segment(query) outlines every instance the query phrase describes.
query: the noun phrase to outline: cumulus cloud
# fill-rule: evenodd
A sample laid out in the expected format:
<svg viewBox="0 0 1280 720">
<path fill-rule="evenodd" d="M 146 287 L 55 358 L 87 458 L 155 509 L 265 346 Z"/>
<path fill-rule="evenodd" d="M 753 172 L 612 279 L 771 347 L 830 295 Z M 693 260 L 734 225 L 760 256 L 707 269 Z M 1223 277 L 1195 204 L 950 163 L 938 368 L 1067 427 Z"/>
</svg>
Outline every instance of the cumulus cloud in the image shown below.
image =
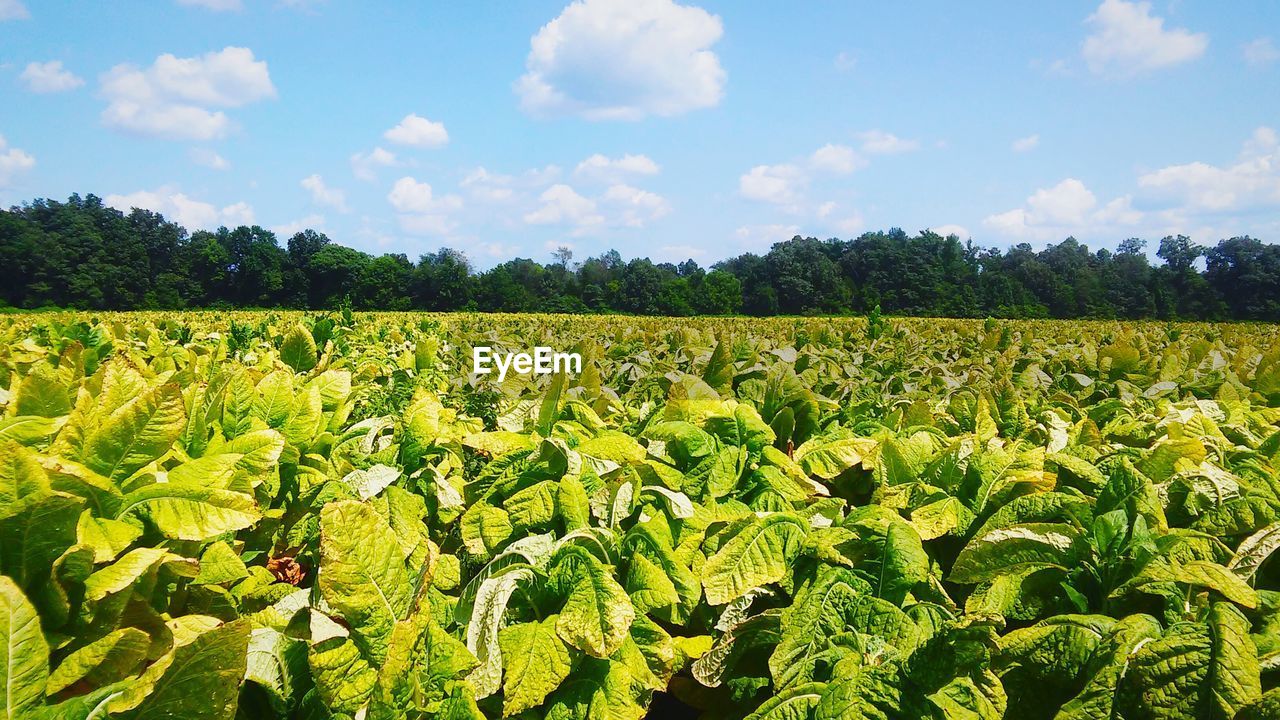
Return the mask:
<svg viewBox="0 0 1280 720">
<path fill-rule="evenodd" d="M 1242 48 L 1243 55 L 1247 63 L 1252 66 L 1266 66 L 1280 59 L 1280 49 L 1277 49 L 1269 37 L 1262 37 L 1244 44 Z"/>
<path fill-rule="evenodd" d="M 539 190 L 558 181 L 562 173 L 561 168 L 553 164 L 540 168 L 529 169 L 518 175 L 491 172 L 482 166 L 470 171 L 460 184 L 475 199 L 489 203 L 508 203 L 518 198 L 522 191 Z"/>
<path fill-rule="evenodd" d="M 64 69 L 62 61 L 55 60 L 46 62 L 32 62 L 28 64 L 20 75 L 20 79 L 26 86 L 29 91 L 42 94 L 64 92 L 83 86 L 84 80 L 68 70 Z"/>
<path fill-rule="evenodd" d="M 380 147 L 376 147 L 367 153 L 358 152 L 351 155 L 350 161 L 353 174 L 360 180 L 371 181 L 376 180 L 378 168 L 398 167 L 399 162 L 395 154 Z"/>
<path fill-rule="evenodd" d="M 0 21 L 30 19 L 30 14 L 24 4 L 19 0 L 0 0 Z"/>
<path fill-rule="evenodd" d="M 696 6 L 679 5 L 671 0 L 576 0 L 533 36 L 524 74 L 514 86 L 524 112 L 537 116 L 578 116 L 590 120 L 636 120 L 650 115 L 670 116 L 717 105 L 724 94 L 725 73 L 711 48 L 724 33 L 720 18 Z"/>
<path fill-rule="evenodd" d="M 276 90 L 270 79 L 266 61 L 256 60 L 251 49 L 228 47 L 199 57 L 181 58 L 168 54 L 160 55 L 149 68 L 143 68 L 130 64 L 117 65 L 101 77 L 101 91 L 108 104 L 101 118 L 108 127 L 144 136 L 172 139 L 207 140 L 226 136 L 232 123 L 222 108 L 233 108 L 276 97 Z"/>
<path fill-rule="evenodd" d="M 28 171 L 36 165 L 34 157 L 18 148 L 9 148 L 5 138 L 0 135 L 0 188 L 9 187 L 13 182 L 18 174 Z"/>
<path fill-rule="evenodd" d="M 313 214 L 279 225 L 272 226 L 270 230 L 283 241 L 302 231 L 309 229 L 319 231 L 323 229 L 326 223 L 326 218 L 319 214 Z"/>
<path fill-rule="evenodd" d="M 1068 177 L 1053 187 L 1039 189 L 1028 197 L 1023 207 L 992 215 L 984 219 L 984 225 L 1005 236 L 1019 238 L 1048 239 L 1099 231 L 1115 225 L 1133 226 L 1143 219 L 1143 214 L 1131 207 L 1131 197 L 1116 198 L 1099 209 L 1097 197 L 1078 179 Z"/>
<path fill-rule="evenodd" d="M 421 213 L 430 212 L 433 208 L 433 192 L 431 186 L 427 183 L 418 181 L 411 177 L 405 176 L 396 182 L 388 196 L 388 200 L 397 211 L 409 213 L 417 212 Z"/>
<path fill-rule="evenodd" d="M 384 138 L 391 142 L 404 145 L 421 148 L 435 148 L 443 146 L 448 143 L 449 136 L 443 123 L 433 121 L 415 114 L 408 114 L 396 126 L 384 132 Z"/>
<path fill-rule="evenodd" d="M 594 180 L 615 180 L 630 175 L 654 175 L 660 173 L 660 168 L 656 162 L 644 155 L 638 155 L 626 154 L 617 158 L 610 158 L 598 153 L 590 156 L 578 164 L 574 171 L 576 177 Z"/>
<path fill-rule="evenodd" d="M 828 144 L 815 151 L 810 157 L 810 166 L 817 170 L 840 174 L 848 174 L 866 165 L 866 161 L 852 148 L 844 145 Z"/>
<path fill-rule="evenodd" d="M 462 209 L 464 203 L 459 196 L 448 194 L 437 198 L 429 183 L 421 182 L 410 176 L 404 176 L 396 182 L 386 198 L 398 213 L 398 220 L 403 231 L 414 235 L 435 236 L 448 235 L 458 224 L 450 218 L 450 214 Z"/>
<path fill-rule="evenodd" d="M 1024 153 L 1034 149 L 1039 145 L 1040 138 L 1038 134 L 1033 134 L 1029 136 L 1017 139 L 1011 144 L 1011 149 L 1015 152 L 1020 153 Z"/>
<path fill-rule="evenodd" d="M 330 207 L 344 213 L 349 212 L 344 191 L 340 189 L 329 187 L 320 175 L 314 173 L 300 181 L 301 186 L 309 192 L 312 200 L 315 204 Z"/>
<path fill-rule="evenodd" d="M 945 224 L 932 227 L 932 231 L 944 237 L 954 235 L 962 239 L 967 239 L 972 236 L 967 229 L 962 226 L 954 224 Z"/>
<path fill-rule="evenodd" d="M 1208 44 L 1208 36 L 1181 28 L 1165 29 L 1163 18 L 1152 16 L 1150 2 L 1128 2 L 1124 0 L 1105 0 L 1085 22 L 1092 28 L 1092 33 L 1083 42 L 1081 52 L 1086 65 L 1094 74 L 1128 77 L 1184 63 L 1202 57 Z"/>
<path fill-rule="evenodd" d="M 1280 206 L 1280 142 L 1274 129 L 1260 126 L 1245 144 L 1237 163 L 1225 166 L 1217 166 L 1202 162 L 1195 162 L 1169 166 L 1143 175 L 1138 179 L 1139 186 L 1155 198 L 1191 211 L 1227 212 L 1263 206 Z"/>
<path fill-rule="evenodd" d="M 189 157 L 193 163 L 208 168 L 221 171 L 230 169 L 230 163 L 216 152 L 207 148 L 198 148 L 192 148 L 189 152 Z"/>
<path fill-rule="evenodd" d="M 194 7 L 201 7 L 215 12 L 238 11 L 244 9 L 241 0 L 177 0 L 179 5 Z"/>
<path fill-rule="evenodd" d="M 781 205 L 793 204 L 799 201 L 802 187 L 806 181 L 805 175 L 797 166 L 788 164 L 758 165 L 739 178 L 739 192 L 746 199 Z"/>
<path fill-rule="evenodd" d="M 558 183 L 546 189 L 539 197 L 539 204 L 537 208 L 523 216 L 524 222 L 531 225 L 566 225 L 574 227 L 578 233 L 603 225 L 605 219 L 597 210 L 596 202 L 579 194 L 571 187 L 562 183 Z"/>
<path fill-rule="evenodd" d="M 885 131 L 876 129 L 863 132 L 858 135 L 862 143 L 861 150 L 866 153 L 880 155 L 898 154 L 915 151 L 920 147 L 919 141 L 904 139 Z"/>
<path fill-rule="evenodd" d="M 219 209 L 211 203 L 197 200 L 170 188 L 161 188 L 154 191 L 139 191 L 128 194 L 111 194 L 105 197 L 105 203 L 126 213 L 135 208 L 147 209 L 161 214 L 190 230 L 204 229 L 213 230 L 220 226 L 251 225 L 254 221 L 253 208 L 245 202 L 239 202 Z"/>
<path fill-rule="evenodd" d="M 603 202 L 610 205 L 620 213 L 616 223 L 626 227 L 640 228 L 668 214 L 671 210 L 668 202 L 660 195 L 624 184 L 617 184 L 608 188 L 603 197 Z"/>
</svg>

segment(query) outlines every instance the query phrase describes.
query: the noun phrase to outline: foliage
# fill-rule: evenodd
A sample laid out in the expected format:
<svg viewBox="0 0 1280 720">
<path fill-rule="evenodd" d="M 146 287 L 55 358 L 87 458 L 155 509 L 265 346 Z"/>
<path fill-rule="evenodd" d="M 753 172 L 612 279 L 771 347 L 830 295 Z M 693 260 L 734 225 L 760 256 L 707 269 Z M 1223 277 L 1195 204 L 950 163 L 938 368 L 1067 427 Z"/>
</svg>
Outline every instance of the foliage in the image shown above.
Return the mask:
<svg viewBox="0 0 1280 720">
<path fill-rule="evenodd" d="M 0 307 L 90 309 L 293 308 L 575 313 L 620 313 L 669 316 L 867 314 L 879 306 L 886 314 L 946 317 L 1226 319 L 1280 321 L 1280 247 L 1247 237 L 1223 239 L 1213 248 L 1199 246 L 1183 235 L 1160 239 L 1156 256 L 1163 264 L 1151 265 L 1142 239 L 1123 240 L 1115 250 L 1092 250 L 1071 237 L 1036 252 L 1028 243 L 999 251 L 926 230 L 913 236 L 898 229 L 866 233 L 850 241 L 796 236 L 759 255 L 748 253 L 704 269 L 691 259 L 674 265 L 640 258 L 625 262 L 615 250 L 573 264 L 570 249 L 558 248 L 547 265 L 521 257 L 475 273 L 463 252 L 445 248 L 423 255 L 415 262 L 403 254 L 372 255 L 334 243 L 322 233 L 307 229 L 285 239 L 257 226 L 191 232 L 153 212 L 136 209 L 126 214 L 106 206 L 99 197 L 72 195 L 65 203 L 41 199 L 0 213 L 0 258 L 8 274 L 0 293 Z"/>
<path fill-rule="evenodd" d="M 7 315 L 0 332 L 0 713 L 18 718 L 639 719 L 662 697 L 710 720 L 878 718 L 1267 718 L 1280 706 L 1280 336 L 1274 327 L 984 321 L 833 319 L 741 320 L 343 313 L 318 317 L 286 312 Z M 582 354 L 581 374 L 491 380 L 468 373 L 472 344 L 515 350 L 533 341 Z"/>
</svg>

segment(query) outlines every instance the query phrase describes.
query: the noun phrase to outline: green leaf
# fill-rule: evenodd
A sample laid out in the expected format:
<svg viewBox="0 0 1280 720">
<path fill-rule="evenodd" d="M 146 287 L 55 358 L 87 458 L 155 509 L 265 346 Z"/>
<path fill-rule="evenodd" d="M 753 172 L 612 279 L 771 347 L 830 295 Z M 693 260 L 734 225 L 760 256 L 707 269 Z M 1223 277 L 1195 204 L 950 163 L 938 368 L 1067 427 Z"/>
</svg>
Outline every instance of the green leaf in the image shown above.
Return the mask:
<svg viewBox="0 0 1280 720">
<path fill-rule="evenodd" d="M 840 675 L 827 685 L 815 709 L 814 720 L 894 720 L 905 716 L 902 683 L 890 667 L 862 666 Z"/>
<path fill-rule="evenodd" d="M 536 707 L 569 675 L 572 660 L 569 649 L 557 634 L 556 627 L 558 616 L 552 615 L 539 622 L 517 624 L 501 629 L 498 638 L 504 664 L 503 697 L 503 716 L 508 717 Z"/>
<path fill-rule="evenodd" d="M 470 619 L 466 626 L 466 647 L 480 663 L 467 678 L 475 689 L 477 698 L 484 698 L 497 692 L 501 688 L 502 656 L 498 639 L 508 602 L 514 593 L 521 585 L 533 581 L 534 571 L 526 565 L 512 565 L 503 569 L 481 583 L 477 591 Z"/>
<path fill-rule="evenodd" d="M 85 681 L 96 687 L 108 685 L 134 674 L 145 657 L 152 640 L 145 632 L 135 628 L 122 628 L 73 652 L 62 661 L 49 677 L 46 688 L 47 695 L 54 695 L 75 683 Z"/>
<path fill-rule="evenodd" d="M 876 448 L 878 442 L 872 438 L 845 437 L 835 439 L 815 438 L 806 442 L 795 450 L 793 457 L 807 473 L 822 479 L 831 480 L 848 470 L 862 463 Z"/>
<path fill-rule="evenodd" d="M 1249 622 L 1235 607 L 1224 603 L 1216 603 L 1210 608 L 1207 623 L 1185 623 L 1174 625 L 1160 638 L 1140 645 L 1133 654 L 1124 683 L 1130 689 L 1122 696 L 1121 711 L 1125 717 L 1176 718 L 1205 718 L 1209 720 L 1231 720 L 1240 710 L 1262 697 L 1256 649 L 1249 633 Z"/>
<path fill-rule="evenodd" d="M 1084 552 L 1082 531 L 1073 526 L 1060 523 L 1028 523 L 993 530 L 971 541 L 961 552 L 953 564 L 950 581 L 960 583 L 980 583 L 1005 574 L 1018 573 L 1037 568 L 1056 567 L 1066 569 L 1072 567 Z"/>
<path fill-rule="evenodd" d="M 0 518 L 0 571 L 16 580 L 22 587 L 31 590 L 48 578 L 52 563 L 76 542 L 76 524 L 84 503 L 79 497 L 57 493 L 57 494 L 28 496 L 7 508 L 8 516 Z"/>
<path fill-rule="evenodd" d="M 162 564 L 184 564 L 188 561 L 161 548 L 137 548 L 130 551 L 112 564 L 96 571 L 85 580 L 85 599 L 91 602 L 98 602 L 114 594 L 128 589 Z"/>
<path fill-rule="evenodd" d="M 611 574 L 595 557 L 582 548 L 571 546 L 564 550 L 553 571 L 553 579 L 562 588 L 569 588 L 568 595 L 556 624 L 557 632 L 568 644 L 593 656 L 603 658 L 613 654 L 625 639 L 636 614 L 628 595 Z"/>
<path fill-rule="evenodd" d="M 121 696 L 111 701 L 109 708 L 113 714 L 129 711 L 131 720 L 168 720 L 174 718 L 185 720 L 221 720 L 234 716 L 241 684 L 245 675 L 250 625 L 247 620 L 241 620 L 203 632 L 192 641 L 178 647 L 149 667 L 138 680 L 132 682 Z"/>
<path fill-rule="evenodd" d="M 45 363 L 34 366 L 19 385 L 13 414 L 21 416 L 35 416 L 53 418 L 69 414 L 71 410 L 71 395 L 67 387 L 59 378 L 56 370 Z"/>
<path fill-rule="evenodd" d="M 807 663 L 830 638 L 846 630 L 859 597 L 869 593 L 871 589 L 867 583 L 846 570 L 834 568 L 821 569 L 816 579 L 798 593 L 793 604 L 782 613 L 783 636 L 769 659 L 769 668 L 776 687 L 786 687 L 809 671 Z"/>
<path fill-rule="evenodd" d="M 18 443 L 8 440 L 0 441 L 0 509 L 25 497 L 48 494 L 51 488 L 48 476 L 34 452 Z"/>
<path fill-rule="evenodd" d="M 167 482 L 146 485 L 126 495 L 117 515 L 118 520 L 134 513 L 147 519 L 166 537 L 174 539 L 204 541 L 225 533 L 247 528 L 261 519 L 261 511 L 252 497 L 243 493 L 212 487 Z"/>
<path fill-rule="evenodd" d="M 643 554 L 637 553 L 632 556 L 626 579 L 626 590 L 637 612 L 644 613 L 654 609 L 676 605 L 681 599 L 672 581 L 664 571 Z"/>
<path fill-rule="evenodd" d="M 306 687 L 310 679 L 306 643 L 290 638 L 275 629 L 261 627 L 252 629 L 247 650 L 245 680 L 256 683 L 268 694 L 273 709 L 282 715 L 291 705 L 299 700 L 302 689 Z"/>
<path fill-rule="evenodd" d="M 1119 717 L 1116 705 L 1122 681 L 1129 670 L 1130 660 L 1137 648 L 1160 636 L 1162 629 L 1158 621 L 1151 616 L 1138 614 L 1129 616 L 1115 623 L 1094 651 L 1088 667 L 1084 674 L 1088 678 L 1082 690 L 1061 708 L 1056 720 L 1110 720 Z"/>
<path fill-rule="evenodd" d="M 94 554 L 93 561 L 97 563 L 105 563 L 115 558 L 141 536 L 143 531 L 136 524 L 107 518 L 94 517 L 90 511 L 84 511 L 78 521 L 75 543 L 91 548 Z"/>
<path fill-rule="evenodd" d="M 790 568 L 790 563 L 800 552 L 807 529 L 806 524 L 798 517 L 786 513 L 773 515 L 751 522 L 726 543 L 706 563 L 702 575 L 707 601 L 713 605 L 722 605 L 742 595 L 751 589 L 781 580 Z"/>
<path fill-rule="evenodd" d="M 1252 577 L 1267 558 L 1280 549 L 1280 521 L 1261 529 L 1241 542 L 1237 548 L 1227 567 L 1246 580 Z"/>
<path fill-rule="evenodd" d="M 310 331 L 300 323 L 294 325 L 285 336 L 281 344 L 279 353 L 281 361 L 290 367 L 296 372 L 307 372 L 317 365 L 317 348 L 313 337 Z"/>
<path fill-rule="evenodd" d="M 825 683 L 809 683 L 788 689 L 766 700 L 757 710 L 747 717 L 747 720 L 807 720 L 818 705 L 826 687 Z"/>
<path fill-rule="evenodd" d="M 483 502 L 472 505 L 463 515 L 461 521 L 461 532 L 463 543 L 469 553 L 481 559 L 489 559 L 512 534 L 513 530 L 507 511 Z"/>
<path fill-rule="evenodd" d="M 412 602 L 413 588 L 395 535 L 382 517 L 368 505 L 352 500 L 344 500 L 327 504 L 321 511 L 320 569 L 318 582 L 322 596 L 350 624 L 356 640 L 373 665 L 380 664 L 386 653 L 386 645 L 396 621 L 405 616 Z"/>
<path fill-rule="evenodd" d="M 185 405 L 178 384 L 166 384 L 146 391 L 126 401 L 90 429 L 83 446 L 83 462 L 90 469 L 108 478 L 123 481 L 139 469 L 168 452 L 181 434 L 186 423 Z"/>
<path fill-rule="evenodd" d="M 349 637 L 332 637 L 311 645 L 308 650 L 308 663 L 316 689 L 328 710 L 352 716 L 363 707 L 372 693 L 378 677 L 377 671 L 366 661 L 362 652 Z"/>
<path fill-rule="evenodd" d="M 11 579 L 0 575 L 0 677 L 4 689 L 0 697 L 0 712 L 5 720 L 17 720 L 43 702 L 49 672 L 48 647 L 35 609 Z"/>
<path fill-rule="evenodd" d="M 1168 582 L 1173 582 L 1206 587 L 1247 608 L 1257 607 L 1257 595 L 1244 579 L 1221 565 L 1199 560 L 1186 561 L 1152 562 L 1137 575 L 1113 591 L 1112 596 L 1117 597 L 1131 590 L 1141 590 L 1153 584 Z"/>
<path fill-rule="evenodd" d="M 193 581 L 193 584 L 211 584 L 218 585 L 231 583 L 246 578 L 249 574 L 243 561 L 225 541 L 218 541 L 208 546 L 201 556 L 199 573 Z"/>
</svg>

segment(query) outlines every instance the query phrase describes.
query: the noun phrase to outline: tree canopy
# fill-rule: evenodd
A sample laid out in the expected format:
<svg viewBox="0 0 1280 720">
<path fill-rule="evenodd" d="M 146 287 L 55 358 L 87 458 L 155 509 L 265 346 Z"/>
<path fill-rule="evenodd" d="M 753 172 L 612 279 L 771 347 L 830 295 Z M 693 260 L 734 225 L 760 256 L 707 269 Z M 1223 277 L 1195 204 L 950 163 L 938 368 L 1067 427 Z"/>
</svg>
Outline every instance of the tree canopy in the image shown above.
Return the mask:
<svg viewBox="0 0 1280 720">
<path fill-rule="evenodd" d="M 478 273 L 460 251 L 444 247 L 413 260 L 403 254 L 372 255 L 334 242 L 323 233 L 305 229 L 281 243 L 271 231 L 255 225 L 192 232 L 154 212 L 136 208 L 127 214 L 105 205 L 97 195 L 73 195 L 65 202 L 41 199 L 0 212 L 0 257 L 8 277 L 0 290 L 0 304 L 18 308 L 175 309 L 194 307 L 280 307 L 322 309 L 348 305 L 356 309 L 658 314 L 680 316 L 866 313 L 877 306 L 892 314 L 957 317 L 1141 318 L 1280 321 L 1280 247 L 1247 236 L 1223 239 L 1210 249 L 1180 235 L 1158 240 L 1155 264 L 1146 256 L 1146 241 L 1135 238 L 1096 252 L 1072 237 L 1038 250 L 1025 243 L 1003 250 L 928 231 L 910 235 L 900 229 L 867 233 L 850 240 L 793 237 L 761 255 L 747 253 L 704 268 L 691 259 L 677 265 L 640 258 L 625 261 L 615 250 L 574 263 L 571 248 L 558 247 L 547 264 L 519 257 Z"/>
</svg>

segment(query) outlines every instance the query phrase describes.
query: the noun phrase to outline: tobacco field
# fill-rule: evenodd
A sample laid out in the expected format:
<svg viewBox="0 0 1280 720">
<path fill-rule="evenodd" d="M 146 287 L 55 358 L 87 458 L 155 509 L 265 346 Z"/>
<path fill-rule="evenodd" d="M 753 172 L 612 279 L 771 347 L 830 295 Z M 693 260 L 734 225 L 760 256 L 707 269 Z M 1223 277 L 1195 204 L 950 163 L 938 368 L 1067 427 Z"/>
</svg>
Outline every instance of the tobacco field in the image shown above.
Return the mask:
<svg viewBox="0 0 1280 720">
<path fill-rule="evenodd" d="M 772 720 L 889 718 L 1280 719 L 1280 328 L 1268 325 L 879 319 L 692 319 L 396 313 L 188 312 L 0 315 L 0 719 L 181 718 L 636 720 L 647 717 Z M 471 376 L 472 346 L 524 352 L 539 344 L 582 355 L 579 375 Z"/>
</svg>

